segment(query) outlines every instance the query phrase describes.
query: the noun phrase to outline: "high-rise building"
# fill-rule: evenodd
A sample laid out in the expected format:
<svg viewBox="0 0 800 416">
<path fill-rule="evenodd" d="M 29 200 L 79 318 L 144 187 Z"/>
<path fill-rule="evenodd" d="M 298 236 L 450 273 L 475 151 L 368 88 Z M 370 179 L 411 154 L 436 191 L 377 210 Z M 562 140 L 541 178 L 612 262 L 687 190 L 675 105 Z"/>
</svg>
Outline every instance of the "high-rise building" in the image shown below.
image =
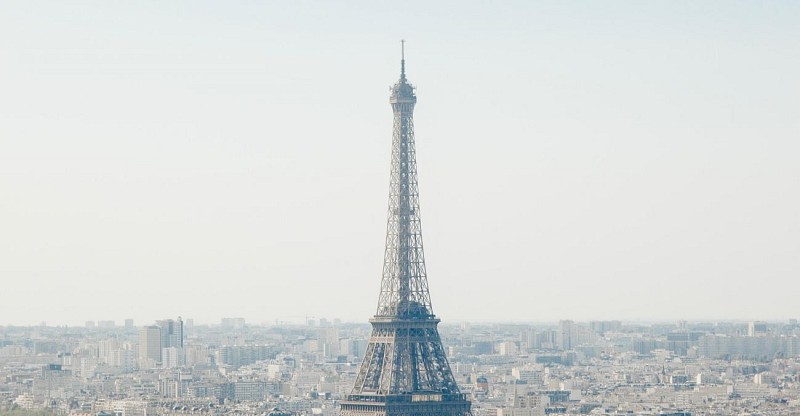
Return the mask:
<svg viewBox="0 0 800 416">
<path fill-rule="evenodd" d="M 184 340 L 183 321 L 179 316 L 177 320 L 168 319 L 156 321 L 156 326 L 147 326 L 140 329 L 139 334 L 139 355 L 140 367 L 145 368 L 151 368 L 159 364 L 163 364 L 165 353 L 170 360 L 169 363 L 171 367 L 176 367 L 182 364 Z"/>
<path fill-rule="evenodd" d="M 574 321 L 570 320 L 563 320 L 559 322 L 559 330 L 558 347 L 563 350 L 569 350 L 578 344 L 577 340 L 578 336 L 578 330 Z"/>
<path fill-rule="evenodd" d="M 339 332 L 337 328 L 333 327 L 327 327 L 318 329 L 318 339 L 323 353 L 326 358 L 333 358 L 340 354 L 340 347 Z"/>
<path fill-rule="evenodd" d="M 98 353 L 99 363 L 110 364 L 112 352 L 119 349 L 121 344 L 119 340 L 112 338 L 98 341 Z"/>
<path fill-rule="evenodd" d="M 184 338 L 183 322 L 180 316 L 177 320 L 178 321 L 170 319 L 156 321 L 157 326 L 161 328 L 161 342 L 162 348 L 176 347 L 177 348 L 183 348 Z"/>
<path fill-rule="evenodd" d="M 145 368 L 151 368 L 161 362 L 162 343 L 161 338 L 161 328 L 157 326 L 145 326 L 139 330 L 139 353 L 140 367 Z"/>
<path fill-rule="evenodd" d="M 385 249 L 385 258 L 378 305 L 375 316 L 370 320 L 373 330 L 351 394 L 340 405 L 342 416 L 465 416 L 471 413 L 471 404 L 459 390 L 446 357 L 437 326 L 440 321 L 433 313 L 428 286 L 422 240 L 414 137 L 413 114 L 416 98 L 413 86 L 407 82 L 403 56 L 399 81 L 392 87 L 390 101 L 394 113 L 388 224 Z"/>
<path fill-rule="evenodd" d="M 760 321 L 752 321 L 748 323 L 748 336 L 752 337 L 759 336 L 763 336 L 767 335 L 768 331 L 768 326 L 766 322 Z"/>
<path fill-rule="evenodd" d="M 184 361 L 183 346 L 184 348 L 184 326 L 181 316 L 176 320 L 169 319 L 156 321 L 157 325 L 160 329 L 161 351 L 161 365 L 168 368 L 174 368 L 183 365 Z"/>
</svg>

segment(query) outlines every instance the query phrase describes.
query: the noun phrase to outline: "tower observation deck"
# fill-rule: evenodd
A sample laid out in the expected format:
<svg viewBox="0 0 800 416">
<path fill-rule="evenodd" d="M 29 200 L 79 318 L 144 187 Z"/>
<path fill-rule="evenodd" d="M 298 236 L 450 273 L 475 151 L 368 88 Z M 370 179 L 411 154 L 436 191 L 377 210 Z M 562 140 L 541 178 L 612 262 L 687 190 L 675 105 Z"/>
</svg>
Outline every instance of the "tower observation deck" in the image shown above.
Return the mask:
<svg viewBox="0 0 800 416">
<path fill-rule="evenodd" d="M 372 333 L 352 391 L 340 405 L 341 415 L 347 416 L 469 416 L 471 404 L 457 386 L 445 354 L 437 328 L 440 321 L 433 313 L 428 287 L 421 228 L 414 135 L 413 112 L 416 101 L 415 88 L 406 80 L 404 53 L 403 49 L 400 80 L 391 87 L 390 103 L 393 111 L 393 129 L 389 202 L 383 273 L 376 314 L 371 320 Z"/>
</svg>

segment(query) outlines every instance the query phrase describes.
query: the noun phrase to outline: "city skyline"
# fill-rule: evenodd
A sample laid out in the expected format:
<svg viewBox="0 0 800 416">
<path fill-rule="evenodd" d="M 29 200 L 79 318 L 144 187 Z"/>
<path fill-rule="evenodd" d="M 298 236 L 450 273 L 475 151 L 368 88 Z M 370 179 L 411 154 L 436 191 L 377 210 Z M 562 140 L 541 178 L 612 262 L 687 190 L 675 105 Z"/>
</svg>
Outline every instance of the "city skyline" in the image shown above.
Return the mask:
<svg viewBox="0 0 800 416">
<path fill-rule="evenodd" d="M 606 6 L 558 2 L 456 5 L 416 3 L 407 6 L 234 4 L 112 5 L 91 2 L 78 7 L 48 2 L 9 2 L 0 19 L 0 187 L 0 275 L 2 282 L 0 325 L 81 325 L 88 320 L 133 318 L 138 326 L 165 316 L 183 316 L 210 323 L 224 316 L 242 316 L 251 322 L 299 319 L 310 314 L 363 323 L 372 312 L 380 281 L 390 123 L 385 105 L 386 88 L 396 74 L 397 42 L 404 37 L 415 63 L 409 72 L 426 98 L 417 113 L 420 181 L 432 291 L 437 294 L 437 314 L 447 322 L 551 322 L 561 320 L 786 320 L 797 317 L 793 294 L 800 291 L 800 218 L 798 118 L 798 4 L 727 2 L 646 5 L 619 1 Z"/>
<path fill-rule="evenodd" d="M 300 416 L 305 415 L 340 416 L 339 406 L 349 402 L 351 386 L 359 380 L 358 362 L 371 349 L 370 332 L 366 325 L 265 327 L 249 326 L 235 317 L 220 323 L 223 327 L 192 326 L 188 334 L 182 333 L 180 319 L 160 319 L 156 326 L 111 328 L 94 331 L 81 328 L 4 327 L 0 341 L 0 393 L 0 413 L 102 416 L 116 413 L 128 416 L 207 414 L 263 415 L 268 408 L 271 415 Z M 759 414 L 796 415 L 800 396 L 800 328 L 796 321 L 785 323 L 712 324 L 679 322 L 668 325 L 629 325 L 616 321 L 576 322 L 564 319 L 555 325 L 447 325 L 440 327 L 453 377 L 472 404 L 472 416 L 544 416 L 549 414 L 584 415 L 590 409 L 601 409 L 589 414 L 724 415 Z M 427 410 L 452 402 L 430 390 L 421 394 L 389 396 L 366 394 L 358 412 L 374 402 L 396 404 L 443 398 L 423 406 Z"/>
</svg>

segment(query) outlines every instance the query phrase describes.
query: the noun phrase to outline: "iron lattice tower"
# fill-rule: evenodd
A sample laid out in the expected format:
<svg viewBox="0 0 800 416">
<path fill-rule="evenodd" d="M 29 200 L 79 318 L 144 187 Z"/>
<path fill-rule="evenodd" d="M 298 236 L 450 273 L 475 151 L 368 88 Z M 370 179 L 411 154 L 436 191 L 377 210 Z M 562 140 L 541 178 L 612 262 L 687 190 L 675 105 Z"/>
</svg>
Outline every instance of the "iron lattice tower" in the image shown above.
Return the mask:
<svg viewBox="0 0 800 416">
<path fill-rule="evenodd" d="M 406 79 L 404 53 L 402 54 L 400 79 L 391 89 L 390 102 L 394 113 L 389 204 L 383 273 L 376 315 L 370 320 L 373 330 L 351 394 L 340 405 L 341 415 L 346 416 L 467 416 L 471 414 L 470 403 L 458 388 L 446 357 L 437 328 L 440 321 L 433 313 L 427 281 L 421 229 L 413 121 L 413 110 L 416 103 L 414 88 Z"/>
</svg>

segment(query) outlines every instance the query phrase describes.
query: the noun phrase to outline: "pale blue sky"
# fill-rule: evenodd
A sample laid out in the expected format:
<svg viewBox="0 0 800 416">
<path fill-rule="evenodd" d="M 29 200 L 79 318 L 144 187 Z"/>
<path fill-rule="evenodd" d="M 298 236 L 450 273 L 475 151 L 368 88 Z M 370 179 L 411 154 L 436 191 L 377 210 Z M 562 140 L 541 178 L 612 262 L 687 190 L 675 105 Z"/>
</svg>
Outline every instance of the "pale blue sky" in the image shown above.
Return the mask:
<svg viewBox="0 0 800 416">
<path fill-rule="evenodd" d="M 800 80 L 800 3 L 791 1 L 449 2 L 111 2 L 5 1 L 0 12 L 0 324 L 81 324 L 86 320 L 135 318 L 138 324 L 179 315 L 210 323 L 222 316 L 243 316 L 253 322 L 296 319 L 308 315 L 365 322 L 375 311 L 383 256 L 391 128 L 388 88 L 399 76 L 399 38 L 407 39 L 408 76 L 419 89 L 416 122 L 423 223 L 434 312 L 447 321 L 467 320 L 648 319 L 784 319 L 798 316 L 795 294 L 800 293 Z"/>
</svg>

